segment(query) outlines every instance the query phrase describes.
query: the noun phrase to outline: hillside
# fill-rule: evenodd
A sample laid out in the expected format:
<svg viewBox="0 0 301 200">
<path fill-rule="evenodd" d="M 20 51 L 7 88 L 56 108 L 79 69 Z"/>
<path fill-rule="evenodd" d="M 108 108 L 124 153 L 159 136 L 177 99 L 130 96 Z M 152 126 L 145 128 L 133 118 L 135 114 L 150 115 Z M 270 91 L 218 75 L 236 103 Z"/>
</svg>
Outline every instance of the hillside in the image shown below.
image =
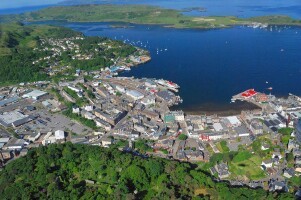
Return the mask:
<svg viewBox="0 0 301 200">
<path fill-rule="evenodd" d="M 286 16 L 267 16 L 248 18 L 240 18 L 232 16 L 210 16 L 198 17 L 185 15 L 179 10 L 171 9 L 167 9 L 155 6 L 141 5 L 77 5 L 75 6 L 66 6 L 50 7 L 37 11 L 16 15 L 8 15 L 2 16 L 2 21 L 37 21 L 62 20 L 76 22 L 119 22 L 139 24 L 154 24 L 177 28 L 221 28 L 244 24 L 252 24 L 253 22 L 262 23 L 266 23 L 274 25 L 292 25 L 301 26 L 301 20 L 296 20 Z"/>
<path fill-rule="evenodd" d="M 10 24 L 1 24 L 0 36 L 0 84 L 5 84 L 25 82 L 52 79 L 58 77 L 72 77 L 76 69 L 88 70 L 98 70 L 103 67 L 107 67 L 113 64 L 113 61 L 120 60 L 127 60 L 128 56 L 141 53 L 147 53 L 132 46 L 121 42 L 102 37 L 85 37 L 80 33 L 67 28 L 42 25 L 32 25 L 26 26 L 20 23 L 12 23 Z"/>
<path fill-rule="evenodd" d="M 8 24 L 1 25 L 0 34 L 0 76 L 1 84 L 26 81 L 32 81 L 43 80 L 47 78 L 46 74 L 42 72 L 43 65 L 32 65 L 32 61 L 36 58 L 42 56 L 42 54 L 33 52 L 33 48 L 37 47 L 39 43 L 39 39 L 45 37 L 55 37 L 59 38 L 64 37 L 78 36 L 80 34 L 65 28 L 61 28 L 49 26 L 25 26 L 20 23 L 14 23 Z"/>
<path fill-rule="evenodd" d="M 235 188 L 231 188 L 225 183 L 215 183 L 209 176 L 190 164 L 167 160 L 159 158 L 149 158 L 145 159 L 114 149 L 101 148 L 96 146 L 80 145 L 74 145 L 69 143 L 59 145 L 55 144 L 30 150 L 26 156 L 18 159 L 8 164 L 0 173 L 0 199 L 108 199 L 210 199 L 274 199 L 293 198 L 292 194 L 288 193 L 276 194 L 268 193 L 261 189 L 250 189 L 245 187 Z"/>
</svg>

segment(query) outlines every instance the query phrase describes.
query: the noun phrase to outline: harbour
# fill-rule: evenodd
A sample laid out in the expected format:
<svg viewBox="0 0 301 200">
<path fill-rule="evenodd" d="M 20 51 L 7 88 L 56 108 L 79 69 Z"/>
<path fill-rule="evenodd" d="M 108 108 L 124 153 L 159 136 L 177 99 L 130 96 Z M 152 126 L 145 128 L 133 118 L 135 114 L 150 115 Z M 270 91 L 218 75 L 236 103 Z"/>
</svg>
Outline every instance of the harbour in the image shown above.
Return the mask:
<svg viewBox="0 0 301 200">
<path fill-rule="evenodd" d="M 173 108 L 177 110 L 181 109 L 189 113 L 228 113 L 238 113 L 245 108 L 249 109 L 258 108 L 245 102 L 230 103 L 231 97 L 247 88 L 254 88 L 263 93 L 267 93 L 269 85 L 273 86 L 273 93 L 277 96 L 287 96 L 289 92 L 301 96 L 301 89 L 295 85 L 301 85 L 301 60 L 301 36 L 299 27 L 287 26 L 270 26 L 263 28 L 256 28 L 244 26 L 238 26 L 226 29 L 208 30 L 189 30 L 166 28 L 154 25 L 132 25 L 128 28 L 112 28 L 112 23 L 99 23 L 51 22 L 55 25 L 65 26 L 84 33 L 89 36 L 104 36 L 138 46 L 149 51 L 152 60 L 142 65 L 118 72 L 120 76 L 163 79 L 175 82 L 182 87 L 177 93 L 184 101 Z"/>
</svg>

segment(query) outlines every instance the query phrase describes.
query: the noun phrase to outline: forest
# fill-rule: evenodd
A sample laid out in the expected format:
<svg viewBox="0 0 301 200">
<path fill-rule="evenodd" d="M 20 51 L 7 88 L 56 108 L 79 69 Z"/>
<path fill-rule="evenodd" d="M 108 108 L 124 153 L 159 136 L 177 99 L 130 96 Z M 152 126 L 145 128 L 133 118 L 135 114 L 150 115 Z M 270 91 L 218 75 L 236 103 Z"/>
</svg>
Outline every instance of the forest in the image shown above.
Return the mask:
<svg viewBox="0 0 301 200">
<path fill-rule="evenodd" d="M 270 193 L 262 189 L 252 189 L 245 187 L 231 187 L 225 182 L 215 182 L 210 175 L 200 170 L 193 164 L 152 157 L 144 158 L 120 151 L 116 148 L 103 148 L 96 146 L 73 144 L 69 142 L 63 144 L 54 144 L 37 148 L 31 149 L 26 156 L 19 158 L 8 164 L 5 167 L 0 173 L 0 199 L 293 199 L 293 194 L 289 193 Z"/>
</svg>

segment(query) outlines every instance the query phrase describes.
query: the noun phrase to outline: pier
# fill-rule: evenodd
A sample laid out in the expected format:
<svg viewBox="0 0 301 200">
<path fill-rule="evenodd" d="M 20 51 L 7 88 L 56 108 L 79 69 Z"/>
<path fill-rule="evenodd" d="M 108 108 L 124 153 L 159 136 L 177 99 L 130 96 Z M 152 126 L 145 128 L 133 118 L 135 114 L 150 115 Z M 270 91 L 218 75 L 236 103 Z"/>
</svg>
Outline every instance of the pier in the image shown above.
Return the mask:
<svg viewBox="0 0 301 200">
<path fill-rule="evenodd" d="M 234 102 L 238 100 L 242 101 L 246 101 L 247 102 L 255 105 L 261 108 L 261 109 L 265 109 L 267 104 L 262 104 L 264 103 L 259 102 L 255 99 L 256 95 L 259 95 L 263 93 L 261 93 L 256 92 L 254 89 L 250 89 L 240 93 L 233 96 L 232 95 L 231 102 Z"/>
</svg>

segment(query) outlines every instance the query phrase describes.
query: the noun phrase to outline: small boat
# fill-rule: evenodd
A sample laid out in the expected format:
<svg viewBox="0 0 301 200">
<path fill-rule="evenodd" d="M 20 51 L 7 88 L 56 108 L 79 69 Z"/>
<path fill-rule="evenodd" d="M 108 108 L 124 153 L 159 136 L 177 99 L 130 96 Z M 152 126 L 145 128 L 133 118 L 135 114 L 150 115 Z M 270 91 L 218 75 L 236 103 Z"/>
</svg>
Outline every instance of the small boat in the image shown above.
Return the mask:
<svg viewBox="0 0 301 200">
<path fill-rule="evenodd" d="M 282 52 L 285 50 L 283 49 L 279 50 Z"/>
</svg>

